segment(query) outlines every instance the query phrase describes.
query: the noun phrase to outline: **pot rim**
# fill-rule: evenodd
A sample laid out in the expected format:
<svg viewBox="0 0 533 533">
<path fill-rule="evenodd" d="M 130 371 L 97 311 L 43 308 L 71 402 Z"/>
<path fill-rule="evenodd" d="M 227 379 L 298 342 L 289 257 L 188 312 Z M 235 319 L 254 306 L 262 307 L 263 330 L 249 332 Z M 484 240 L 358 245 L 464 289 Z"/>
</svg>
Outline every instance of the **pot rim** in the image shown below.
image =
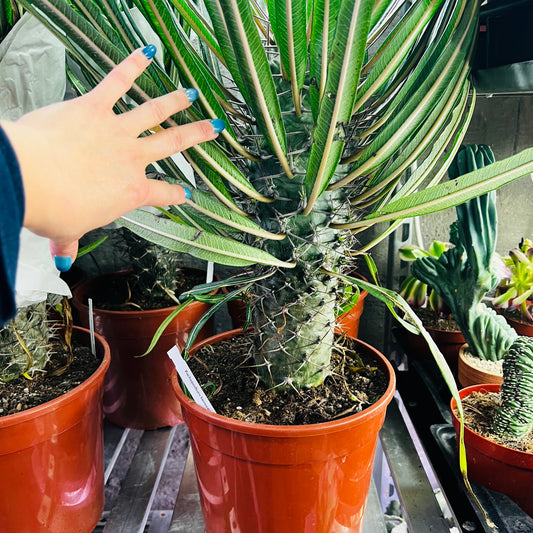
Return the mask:
<svg viewBox="0 0 533 533">
<path fill-rule="evenodd" d="M 464 428 L 465 434 L 465 441 L 467 434 L 474 446 L 479 443 L 483 446 L 493 446 L 501 449 L 507 455 L 511 455 L 522 458 L 527 461 L 533 464 L 533 453 L 530 453 L 514 449 L 509 447 L 492 441 L 469 428 L 465 424 Z M 501 384 L 492 384 L 478 384 L 469 386 L 464 388 L 459 391 L 459 396 L 461 400 L 466 397 L 471 395 L 472 392 L 500 392 Z M 452 397 L 450 401 L 450 407 L 455 427 L 460 423 L 459 419 L 455 413 L 456 403 L 454 398 Z"/>
<path fill-rule="evenodd" d="M 0 429 L 1 429 L 37 418 L 45 412 L 50 412 L 61 408 L 74 400 L 76 396 L 94 387 L 94 383 L 100 379 L 107 370 L 110 364 L 111 357 L 109 345 L 102 336 L 94 331 L 95 338 L 102 346 L 104 351 L 102 360 L 97 368 L 89 378 L 69 391 L 57 397 L 42 404 L 20 412 L 0 417 Z M 90 336 L 90 330 L 79 326 L 73 326 L 73 330 L 86 333 Z"/>
<path fill-rule="evenodd" d="M 388 405 L 392 399 L 395 392 L 396 379 L 394 370 L 388 359 L 375 348 L 361 340 L 351 338 L 377 356 L 377 360 L 381 362 L 383 369 L 389 378 L 388 387 L 381 397 L 373 404 L 362 411 L 341 419 L 320 423 L 301 425 L 273 425 L 241 421 L 212 412 L 202 407 L 185 395 L 180 386 L 177 372 L 173 370 L 171 376 L 171 383 L 182 407 L 186 410 L 192 411 L 195 416 L 209 423 L 231 431 L 262 436 L 291 437 L 305 437 L 317 434 L 332 433 L 343 430 L 347 426 L 353 425 L 354 421 L 363 421 L 376 415 L 380 410 Z M 238 328 L 215 335 L 193 346 L 191 353 L 193 353 L 202 347 L 243 333 L 242 329 Z"/>
</svg>

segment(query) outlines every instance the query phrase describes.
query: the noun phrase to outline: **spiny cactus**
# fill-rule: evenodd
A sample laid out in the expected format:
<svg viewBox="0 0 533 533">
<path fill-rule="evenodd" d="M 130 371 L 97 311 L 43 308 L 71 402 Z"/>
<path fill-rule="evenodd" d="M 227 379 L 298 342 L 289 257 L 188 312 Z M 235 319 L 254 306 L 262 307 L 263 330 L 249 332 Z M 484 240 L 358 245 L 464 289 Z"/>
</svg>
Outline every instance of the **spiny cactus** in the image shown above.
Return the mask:
<svg viewBox="0 0 533 533">
<path fill-rule="evenodd" d="M 180 269 L 179 254 L 156 244 L 148 242 L 125 228 L 121 229 L 125 241 L 133 270 L 133 279 L 130 283 L 131 292 L 148 295 L 155 300 L 161 299 L 170 301 L 175 300 L 175 293 L 183 278 L 183 274 Z"/>
<path fill-rule="evenodd" d="M 501 437 L 520 439 L 526 435 L 533 427 L 533 338 L 521 336 L 514 341 L 504 359 L 503 364 L 503 373 L 504 379 L 501 389 L 502 403 L 493 422 L 493 431 Z"/>
<path fill-rule="evenodd" d="M 55 334 L 55 328 L 51 327 L 47 319 L 48 303 L 45 301 L 20 309 L 15 317 L 0 329 L 0 380 L 8 382 L 26 373 L 30 375 L 43 370 L 50 357 L 50 344 Z"/>
<path fill-rule="evenodd" d="M 491 192 L 469 201 L 456 207 L 457 219 L 450 228 L 450 241 L 454 246 L 437 258 L 429 256 L 418 259 L 412 265 L 412 275 L 432 287 L 446 302 L 459 326 L 472 353 L 479 358 L 495 361 L 502 359 L 517 335 L 504 319 L 482 301 L 486 294 L 497 286 L 499 280 L 494 274 L 491 267 L 497 236 L 497 215 L 495 203 L 495 193 Z M 495 162 L 490 148 L 484 145 L 462 146 L 449 170 L 450 179 Z"/>
</svg>

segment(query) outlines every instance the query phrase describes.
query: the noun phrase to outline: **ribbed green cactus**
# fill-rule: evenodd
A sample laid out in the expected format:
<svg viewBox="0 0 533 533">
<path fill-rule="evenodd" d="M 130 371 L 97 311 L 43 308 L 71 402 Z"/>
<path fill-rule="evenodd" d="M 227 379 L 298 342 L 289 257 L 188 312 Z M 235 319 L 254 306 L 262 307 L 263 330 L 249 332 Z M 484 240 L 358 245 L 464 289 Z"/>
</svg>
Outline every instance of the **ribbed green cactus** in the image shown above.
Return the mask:
<svg viewBox="0 0 533 533">
<path fill-rule="evenodd" d="M 472 353 L 479 358 L 494 361 L 502 359 L 517 336 L 515 332 L 507 323 L 505 319 L 483 303 L 485 295 L 496 287 L 499 281 L 492 271 L 491 262 L 495 248 L 497 233 L 497 215 L 495 203 L 495 192 L 490 192 L 456 207 L 457 219 L 450 228 L 450 241 L 454 246 L 437 258 L 430 256 L 419 258 L 412 265 L 412 275 L 430 286 L 445 300 L 459 326 Z M 452 179 L 494 162 L 494 157 L 490 148 L 484 145 L 470 145 L 461 147 L 449 170 L 449 174 Z"/>
<path fill-rule="evenodd" d="M 533 338 L 521 336 L 516 339 L 511 346 L 503 361 L 503 370 L 504 380 L 501 388 L 502 404 L 493 423 L 493 430 L 498 436 L 519 439 L 523 437 L 533 428 Z"/>
<path fill-rule="evenodd" d="M 0 329 L 0 381 L 10 381 L 26 373 L 30 375 L 37 371 L 43 370 L 50 357 L 50 343 L 54 334 L 54 328 L 51 328 L 47 318 L 47 301 L 39 303 L 20 309 L 15 317 Z"/>
</svg>

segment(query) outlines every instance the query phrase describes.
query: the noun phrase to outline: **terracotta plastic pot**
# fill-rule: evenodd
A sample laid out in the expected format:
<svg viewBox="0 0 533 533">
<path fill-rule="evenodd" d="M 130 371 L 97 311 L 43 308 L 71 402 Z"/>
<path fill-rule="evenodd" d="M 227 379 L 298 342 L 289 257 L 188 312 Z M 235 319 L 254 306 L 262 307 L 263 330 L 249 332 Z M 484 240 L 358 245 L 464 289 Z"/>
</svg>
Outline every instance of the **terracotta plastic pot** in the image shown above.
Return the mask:
<svg viewBox="0 0 533 533">
<path fill-rule="evenodd" d="M 117 426 L 147 430 L 176 425 L 182 422 L 181 409 L 170 383 L 170 374 L 173 368 L 172 362 L 167 355 L 167 351 L 176 344 L 181 347 L 185 345 L 189 332 L 208 308 L 207 304 L 195 302 L 180 313 L 169 325 L 150 354 L 143 357 L 138 357 L 146 351 L 158 328 L 175 307 L 144 311 L 112 311 L 100 309 L 93 309 L 94 324 L 95 330 L 107 340 L 111 349 L 111 364 L 106 376 L 103 404 L 105 416 Z M 87 327 L 89 322 L 87 299 L 95 289 L 103 286 L 116 276 L 125 276 L 125 271 L 102 276 L 82 283 L 74 293 L 73 304 L 78 310 L 82 324 Z M 209 321 L 198 336 L 198 341 L 207 338 L 212 332 L 212 325 Z"/>
<path fill-rule="evenodd" d="M 456 370 L 458 357 L 460 348 L 465 342 L 463 334 L 459 331 L 438 329 L 432 327 L 424 326 L 441 351 L 450 366 L 452 370 Z M 403 328 L 398 327 L 394 329 L 394 334 L 400 344 L 409 357 L 416 359 L 434 359 L 427 343 L 421 335 L 416 335 Z"/>
<path fill-rule="evenodd" d="M 64 395 L 34 408 L 0 418 L 0 531 L 7 533 L 88 533 L 93 531 L 101 516 L 104 506 L 104 474 L 102 412 L 102 400 L 104 376 L 110 362 L 109 346 L 99 335 L 95 335 L 97 354 L 103 358 L 99 367 L 89 379 Z M 89 332 L 75 327 L 74 335 L 89 345 Z"/>
<path fill-rule="evenodd" d="M 458 363 L 458 380 L 462 387 L 467 387 L 479 384 L 487 384 L 487 383 L 500 385 L 503 381 L 502 375 L 496 374 L 473 366 L 465 356 L 465 351 L 469 345 L 465 344 L 460 348 Z"/>
<path fill-rule="evenodd" d="M 358 337 L 359 325 L 361 316 L 364 309 L 364 300 L 368 294 L 367 291 L 361 290 L 357 301 L 352 308 L 337 318 L 336 322 L 337 324 L 337 330 L 345 333 L 351 337 L 356 338 Z M 357 274 L 352 274 L 363 279 L 366 281 L 364 277 Z"/>
<path fill-rule="evenodd" d="M 378 433 L 383 423 L 387 406 L 393 397 L 395 386 L 395 374 L 390 364 L 376 349 L 358 340 L 359 348 L 372 356 L 389 378 L 388 388 L 380 400 L 362 412 L 340 420 L 320 424 L 293 426 L 276 426 L 241 422 L 212 413 L 194 403 L 181 391 L 175 372 L 172 379 L 189 430 L 207 533 L 238 531 L 242 533 L 337 533 L 360 533 L 369 488 Z M 238 335 L 242 331 L 234 330 L 214 337 L 194 347 L 196 348 Z"/>
<path fill-rule="evenodd" d="M 497 444 L 485 438 L 465 427 L 465 445 L 467 457 L 468 471 L 469 478 L 473 481 L 496 491 L 506 494 L 529 515 L 533 517 L 533 499 L 530 494 L 533 486 L 533 454 L 519 451 Z M 497 392 L 501 389 L 499 384 L 478 384 L 461 390 L 459 393 L 461 400 L 474 392 Z M 455 414 L 456 403 L 452 398 L 451 405 L 455 430 L 459 432 L 459 421 Z"/>
</svg>

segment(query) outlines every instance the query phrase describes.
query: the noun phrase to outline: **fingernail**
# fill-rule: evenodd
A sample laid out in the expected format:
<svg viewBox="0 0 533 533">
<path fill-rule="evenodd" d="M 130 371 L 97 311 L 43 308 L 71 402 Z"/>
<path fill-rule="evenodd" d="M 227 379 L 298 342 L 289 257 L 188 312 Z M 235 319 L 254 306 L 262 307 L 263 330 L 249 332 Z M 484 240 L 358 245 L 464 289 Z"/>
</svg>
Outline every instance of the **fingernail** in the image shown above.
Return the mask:
<svg viewBox="0 0 533 533">
<path fill-rule="evenodd" d="M 72 258 L 69 256 L 60 256 L 54 255 L 54 260 L 56 268 L 61 272 L 65 272 L 69 270 L 71 268 L 72 264 Z"/>
<path fill-rule="evenodd" d="M 184 187 L 183 188 L 185 192 L 185 197 L 186 199 L 190 199 L 192 195 L 190 188 Z"/>
<path fill-rule="evenodd" d="M 155 56 L 157 49 L 155 45 L 151 44 L 146 46 L 145 46 L 142 51 L 145 56 L 147 59 L 151 59 Z"/>
<path fill-rule="evenodd" d="M 197 99 L 199 95 L 198 91 L 194 88 L 189 88 L 184 91 L 186 96 L 189 102 L 193 102 Z"/>
<path fill-rule="evenodd" d="M 223 131 L 225 128 L 225 123 L 222 119 L 216 118 L 217 119 L 213 119 L 210 121 L 213 127 L 215 133 L 219 133 Z"/>
</svg>

